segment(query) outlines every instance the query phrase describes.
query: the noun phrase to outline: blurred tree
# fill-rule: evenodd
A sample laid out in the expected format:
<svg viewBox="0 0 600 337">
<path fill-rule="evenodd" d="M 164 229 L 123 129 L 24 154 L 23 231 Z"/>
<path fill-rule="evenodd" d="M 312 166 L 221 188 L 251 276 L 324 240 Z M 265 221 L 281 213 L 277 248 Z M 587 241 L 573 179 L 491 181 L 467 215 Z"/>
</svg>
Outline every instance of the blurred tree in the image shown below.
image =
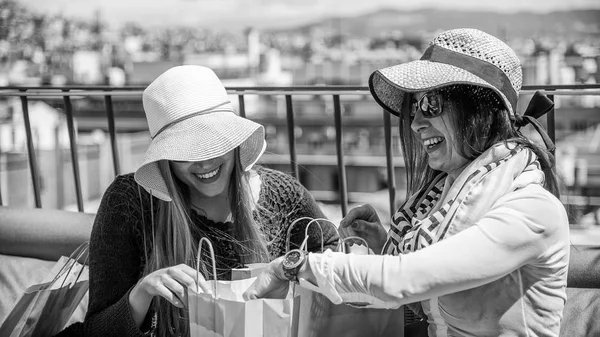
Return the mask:
<svg viewBox="0 0 600 337">
<path fill-rule="evenodd" d="M 46 16 L 42 14 L 43 15 L 34 15 L 32 19 L 34 28 L 33 35 L 33 42 L 35 46 L 39 47 L 42 51 L 46 51 L 46 41 L 44 32 L 46 27 Z"/>
<path fill-rule="evenodd" d="M 139 23 L 132 22 L 128 22 L 121 28 L 120 32 L 123 37 L 132 36 L 141 36 L 146 35 L 146 31 L 145 30 Z"/>
<path fill-rule="evenodd" d="M 8 40 L 10 34 L 10 30 L 13 26 L 15 22 L 17 13 L 16 13 L 19 8 L 15 0 L 0 0 L 0 40 Z"/>
<path fill-rule="evenodd" d="M 312 47 L 311 42 L 309 42 L 305 44 L 300 51 L 300 55 L 301 55 L 303 61 L 307 62 L 311 61 L 311 59 L 314 53 L 314 51 Z"/>
</svg>

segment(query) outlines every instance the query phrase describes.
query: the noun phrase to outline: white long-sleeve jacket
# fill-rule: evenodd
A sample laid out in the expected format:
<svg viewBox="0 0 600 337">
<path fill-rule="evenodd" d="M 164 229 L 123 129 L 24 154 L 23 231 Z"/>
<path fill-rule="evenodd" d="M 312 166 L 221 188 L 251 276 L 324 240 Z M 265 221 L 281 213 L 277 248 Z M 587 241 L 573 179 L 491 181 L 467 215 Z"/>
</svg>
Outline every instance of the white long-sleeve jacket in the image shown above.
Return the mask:
<svg viewBox="0 0 600 337">
<path fill-rule="evenodd" d="M 370 307 L 395 308 L 404 304 L 421 301 L 429 319 L 429 336 L 558 336 L 566 294 L 567 271 L 569 258 L 569 231 L 567 214 L 561 202 L 540 186 L 533 184 L 501 197 L 487 213 L 476 224 L 453 236 L 413 253 L 396 256 L 346 254 L 328 251 L 323 254 L 309 254 L 308 263 L 317 280 L 317 286 L 301 279 L 300 285 L 324 293 L 334 303 L 368 303 Z"/>
</svg>

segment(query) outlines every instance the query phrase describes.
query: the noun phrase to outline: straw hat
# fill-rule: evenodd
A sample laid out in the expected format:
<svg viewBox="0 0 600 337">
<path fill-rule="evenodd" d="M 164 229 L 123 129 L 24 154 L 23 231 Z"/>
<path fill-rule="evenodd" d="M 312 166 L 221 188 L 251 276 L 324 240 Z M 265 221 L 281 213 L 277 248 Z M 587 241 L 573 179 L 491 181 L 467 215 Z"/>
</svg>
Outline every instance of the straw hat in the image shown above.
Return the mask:
<svg viewBox="0 0 600 337">
<path fill-rule="evenodd" d="M 522 83 L 522 72 L 519 59 L 513 50 L 502 41 L 484 32 L 474 29 L 456 29 L 443 32 L 434 38 L 420 60 L 410 62 L 378 70 L 373 73 L 369 79 L 370 90 L 377 103 L 398 117 L 402 109 L 404 93 L 427 91 L 454 84 L 470 84 L 490 88 L 498 94 L 505 104 L 512 118 L 515 114 L 518 96 Z"/>
<path fill-rule="evenodd" d="M 142 163 L 135 173 L 135 179 L 143 188 L 156 197 L 165 201 L 172 201 L 157 164 L 158 160 L 195 161 L 203 161 L 222 156 L 239 146 L 240 161 L 245 171 L 249 170 L 264 152 L 266 145 L 263 126 L 235 114 L 224 87 L 212 69 L 200 66 L 187 65 L 171 68 L 154 80 L 143 92 L 143 104 L 147 119 L 152 140 L 146 152 Z"/>
</svg>

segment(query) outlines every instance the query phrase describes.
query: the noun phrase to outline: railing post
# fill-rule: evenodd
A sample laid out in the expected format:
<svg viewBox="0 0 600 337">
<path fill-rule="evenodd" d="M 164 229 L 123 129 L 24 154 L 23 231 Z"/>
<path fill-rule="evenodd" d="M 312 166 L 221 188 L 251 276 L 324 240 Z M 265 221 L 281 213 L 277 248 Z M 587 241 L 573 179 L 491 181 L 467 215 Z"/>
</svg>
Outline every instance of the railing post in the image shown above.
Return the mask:
<svg viewBox="0 0 600 337">
<path fill-rule="evenodd" d="M 295 126 L 293 112 L 292 98 L 291 95 L 286 95 L 286 108 L 287 120 L 288 136 L 290 155 L 290 163 L 294 177 L 299 180 L 299 171 L 297 161 L 296 151 L 295 132 Z"/>
<path fill-rule="evenodd" d="M 28 155 L 34 193 L 35 208 L 41 208 L 42 206 L 40 194 L 39 171 L 38 170 L 37 160 L 34 147 L 33 146 L 33 140 L 30 119 L 28 108 L 28 101 L 27 96 L 20 96 L 22 107 L 27 141 Z M 21 92 L 25 92 L 27 90 L 21 90 Z"/>
<path fill-rule="evenodd" d="M 338 170 L 339 175 L 338 176 L 341 210 L 342 210 L 342 216 L 345 217 L 347 213 L 348 209 L 348 201 L 347 182 L 345 164 L 343 146 L 343 137 L 341 117 L 341 110 L 340 99 L 339 95 L 333 95 L 334 109 L 334 113 L 336 136 L 336 146 Z"/>
<path fill-rule="evenodd" d="M 118 149 L 116 141 L 116 135 L 115 120 L 112 100 L 112 96 L 108 95 L 105 98 L 105 106 L 107 114 L 108 122 L 109 135 L 110 139 L 113 161 L 114 172 L 116 176 L 120 174 L 120 165 L 118 153 Z"/>
<path fill-rule="evenodd" d="M 547 126 L 548 134 L 553 143 L 556 143 L 555 130 L 555 107 L 553 106 L 549 112 L 547 114 Z M 550 100 L 554 102 L 555 101 L 554 96 L 555 95 L 547 95 L 547 96 Z M 551 153 L 554 155 L 554 163 L 551 164 L 555 164 L 557 160 L 556 155 L 555 153 Z"/>
<path fill-rule="evenodd" d="M 78 212 L 84 212 L 83 204 L 83 200 L 81 190 L 81 185 L 79 167 L 78 159 L 77 146 L 75 138 L 75 134 L 73 116 L 72 106 L 70 96 L 64 94 L 63 98 L 65 106 L 65 110 L 67 117 L 68 134 L 69 136 L 71 157 L 73 169 L 76 196 L 77 200 Z M 67 88 L 62 91 L 68 93 L 69 91 Z"/>
<path fill-rule="evenodd" d="M 383 109 L 384 125 L 385 150 L 386 158 L 386 163 L 388 179 L 389 204 L 390 208 L 390 214 L 392 215 L 396 212 L 395 205 L 396 190 L 395 177 L 392 148 L 391 120 L 390 113 Z"/>
<path fill-rule="evenodd" d="M 246 118 L 245 105 L 245 101 L 243 93 L 238 95 L 239 109 L 239 115 L 242 117 Z"/>
</svg>

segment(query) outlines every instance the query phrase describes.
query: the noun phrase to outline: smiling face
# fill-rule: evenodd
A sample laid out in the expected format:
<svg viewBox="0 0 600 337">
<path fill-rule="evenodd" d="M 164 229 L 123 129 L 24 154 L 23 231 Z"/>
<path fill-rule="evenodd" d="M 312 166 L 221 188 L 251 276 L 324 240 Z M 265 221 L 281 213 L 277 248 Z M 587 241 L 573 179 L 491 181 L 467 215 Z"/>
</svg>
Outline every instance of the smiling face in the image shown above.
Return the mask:
<svg viewBox="0 0 600 337">
<path fill-rule="evenodd" d="M 410 127 L 428 155 L 428 164 L 432 169 L 442 171 L 450 174 L 464 167 L 470 161 L 461 155 L 457 149 L 458 147 L 455 141 L 456 137 L 456 131 L 452 120 L 454 105 L 449 102 L 443 102 L 441 115 L 430 118 L 424 118 L 423 112 L 420 108 L 416 110 Z M 425 95 L 425 91 L 413 95 L 413 101 L 417 102 Z"/>
<path fill-rule="evenodd" d="M 235 150 L 233 150 L 219 157 L 204 161 L 196 162 L 192 162 L 170 161 L 170 167 L 173 173 L 178 179 L 189 187 L 190 193 L 195 194 L 202 198 L 212 197 L 226 195 L 229 190 L 229 185 L 234 167 L 235 163 Z"/>
</svg>

